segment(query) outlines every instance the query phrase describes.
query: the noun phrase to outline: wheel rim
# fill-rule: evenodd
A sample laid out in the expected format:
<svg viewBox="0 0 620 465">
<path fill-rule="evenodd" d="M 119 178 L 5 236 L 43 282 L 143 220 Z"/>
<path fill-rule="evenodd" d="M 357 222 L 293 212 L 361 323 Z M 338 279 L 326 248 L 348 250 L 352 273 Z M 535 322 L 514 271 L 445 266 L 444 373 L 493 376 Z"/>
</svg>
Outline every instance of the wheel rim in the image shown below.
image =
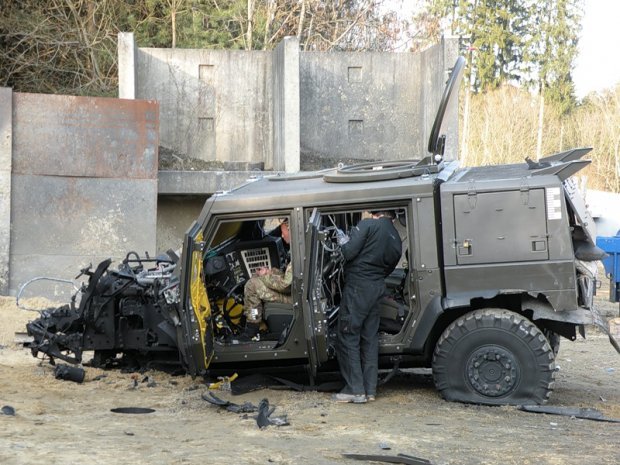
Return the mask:
<svg viewBox="0 0 620 465">
<path fill-rule="evenodd" d="M 486 346 L 478 349 L 471 354 L 466 365 L 468 380 L 474 390 L 484 396 L 497 397 L 503 396 L 508 394 L 514 390 L 519 380 L 519 365 L 516 359 L 512 353 L 498 346 Z"/>
</svg>

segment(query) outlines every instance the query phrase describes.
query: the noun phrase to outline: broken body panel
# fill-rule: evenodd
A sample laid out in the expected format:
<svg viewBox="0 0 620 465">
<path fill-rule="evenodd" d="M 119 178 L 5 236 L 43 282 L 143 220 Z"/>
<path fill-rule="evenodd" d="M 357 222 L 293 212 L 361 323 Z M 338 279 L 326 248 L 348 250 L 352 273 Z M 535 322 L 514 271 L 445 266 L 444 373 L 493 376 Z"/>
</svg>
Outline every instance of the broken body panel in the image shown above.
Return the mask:
<svg viewBox="0 0 620 465">
<path fill-rule="evenodd" d="M 437 387 L 446 399 L 493 404 L 532 402 L 544 403 L 553 389 L 555 358 L 561 336 L 573 340 L 587 323 L 607 329 L 592 304 L 595 275 L 590 272 L 596 256 L 576 258 L 576 243 L 593 248 L 594 225 L 570 176 L 589 162 L 580 160 L 590 149 L 576 149 L 524 164 L 466 168 L 442 161 L 441 120 L 456 92 L 465 62 L 458 60 L 443 97 L 429 144 L 431 155 L 418 160 L 360 164 L 321 172 L 260 178 L 208 199 L 199 217 L 186 233 L 181 257 L 166 256 L 149 268 L 139 260 L 126 260 L 116 272 L 101 264 L 81 293 L 80 304 L 46 312 L 28 327 L 33 352 L 80 363 L 83 350 L 94 350 L 96 363 L 103 364 L 121 353 L 140 362 L 179 362 L 191 375 L 202 375 L 213 369 L 301 366 L 312 379 L 319 371 L 336 369 L 337 319 L 344 276 L 342 259 L 336 239 L 337 228 L 348 232 L 369 210 L 394 210 L 405 253 L 395 271 L 386 279 L 387 293 L 380 303 L 380 360 L 382 367 L 432 367 Z M 249 342 L 242 342 L 244 287 L 259 267 L 284 268 L 290 260 L 293 271 L 290 302 L 264 302 L 261 337 Z M 277 224 L 287 218 L 290 229 L 290 245 L 283 241 Z"/>
</svg>

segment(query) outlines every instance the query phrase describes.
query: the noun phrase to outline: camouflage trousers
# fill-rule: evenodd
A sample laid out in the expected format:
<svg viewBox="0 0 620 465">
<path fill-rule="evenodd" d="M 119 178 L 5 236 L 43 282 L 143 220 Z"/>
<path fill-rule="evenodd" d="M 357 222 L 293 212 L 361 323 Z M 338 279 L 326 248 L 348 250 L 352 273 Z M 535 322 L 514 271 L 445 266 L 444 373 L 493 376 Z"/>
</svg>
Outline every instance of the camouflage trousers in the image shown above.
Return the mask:
<svg viewBox="0 0 620 465">
<path fill-rule="evenodd" d="M 267 286 L 269 280 L 268 276 L 254 276 L 245 284 L 244 295 L 244 313 L 248 322 L 257 323 L 261 321 L 264 315 L 263 302 L 293 303 L 291 294 L 279 292 Z"/>
</svg>

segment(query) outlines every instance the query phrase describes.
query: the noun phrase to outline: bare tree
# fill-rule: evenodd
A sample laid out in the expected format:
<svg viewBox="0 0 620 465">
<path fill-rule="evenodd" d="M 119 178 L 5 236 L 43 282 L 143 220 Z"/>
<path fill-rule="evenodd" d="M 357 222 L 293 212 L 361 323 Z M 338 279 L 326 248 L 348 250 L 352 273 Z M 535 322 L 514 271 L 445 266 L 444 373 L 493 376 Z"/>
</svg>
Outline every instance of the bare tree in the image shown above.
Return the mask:
<svg viewBox="0 0 620 465">
<path fill-rule="evenodd" d="M 113 0 L 102 0 L 98 2 L 83 0 L 24 0 L 20 2 L 5 4 L 0 19 L 0 84 L 13 87 L 23 91 L 46 92 L 68 92 L 80 94 L 113 94 L 116 84 L 116 40 L 118 29 L 115 24 L 123 5 Z"/>
</svg>

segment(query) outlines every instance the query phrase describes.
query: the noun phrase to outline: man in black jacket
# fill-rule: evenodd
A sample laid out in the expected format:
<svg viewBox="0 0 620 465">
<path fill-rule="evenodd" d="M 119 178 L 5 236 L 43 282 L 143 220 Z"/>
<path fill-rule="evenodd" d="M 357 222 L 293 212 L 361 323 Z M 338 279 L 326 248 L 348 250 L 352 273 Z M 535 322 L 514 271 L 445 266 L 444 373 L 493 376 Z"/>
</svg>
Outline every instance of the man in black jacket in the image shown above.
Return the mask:
<svg viewBox="0 0 620 465">
<path fill-rule="evenodd" d="M 362 220 L 353 229 L 348 242 L 341 241 L 341 250 L 345 259 L 345 283 L 338 318 L 338 344 L 337 353 L 341 372 L 346 384 L 341 392 L 333 395 L 333 399 L 340 402 L 364 403 L 375 398 L 378 373 L 378 331 L 380 318 L 377 306 L 379 300 L 385 293 L 385 279 L 395 268 L 401 256 L 401 240 L 393 223 L 394 216 L 392 211 L 372 211 L 372 218 Z"/>
</svg>

